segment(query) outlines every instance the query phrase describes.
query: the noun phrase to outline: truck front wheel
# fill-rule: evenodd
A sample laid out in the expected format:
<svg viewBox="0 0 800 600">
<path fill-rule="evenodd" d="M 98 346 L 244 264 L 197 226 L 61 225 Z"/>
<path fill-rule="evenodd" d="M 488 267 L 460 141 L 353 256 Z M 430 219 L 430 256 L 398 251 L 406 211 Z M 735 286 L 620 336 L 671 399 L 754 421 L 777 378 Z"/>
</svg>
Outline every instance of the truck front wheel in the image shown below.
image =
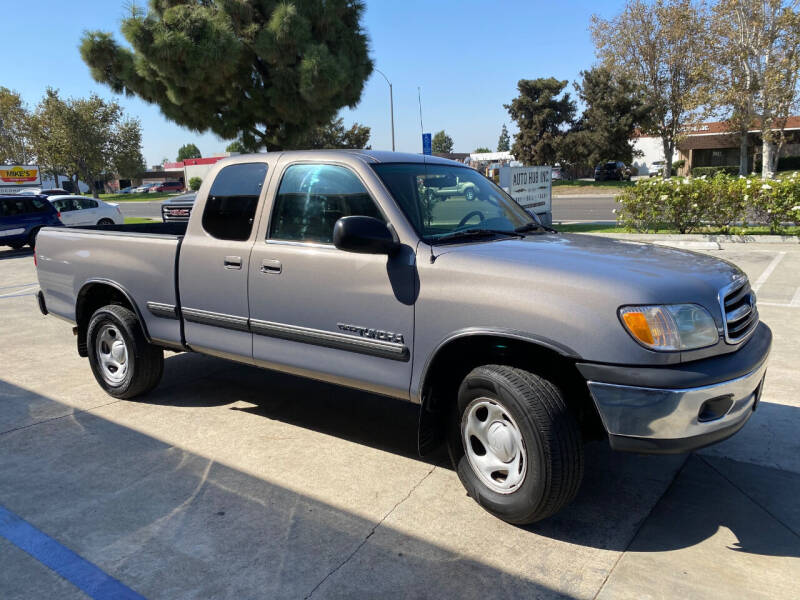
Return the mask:
<svg viewBox="0 0 800 600">
<path fill-rule="evenodd" d="M 579 426 L 568 408 L 561 391 L 549 381 L 522 369 L 499 365 L 486 365 L 473 369 L 463 381 L 458 392 L 457 404 L 448 439 L 449 452 L 458 476 L 472 498 L 490 513 L 510 523 L 517 524 L 531 523 L 553 515 L 570 502 L 578 491 L 583 476 L 583 452 Z"/>
<path fill-rule="evenodd" d="M 87 332 L 87 348 L 90 365 L 96 379 L 102 388 L 111 396 L 123 399 L 133 398 L 151 391 L 160 381 L 163 371 L 163 350 L 147 342 L 134 312 L 125 307 L 117 305 L 107 305 L 95 311 L 90 320 Z"/>
</svg>

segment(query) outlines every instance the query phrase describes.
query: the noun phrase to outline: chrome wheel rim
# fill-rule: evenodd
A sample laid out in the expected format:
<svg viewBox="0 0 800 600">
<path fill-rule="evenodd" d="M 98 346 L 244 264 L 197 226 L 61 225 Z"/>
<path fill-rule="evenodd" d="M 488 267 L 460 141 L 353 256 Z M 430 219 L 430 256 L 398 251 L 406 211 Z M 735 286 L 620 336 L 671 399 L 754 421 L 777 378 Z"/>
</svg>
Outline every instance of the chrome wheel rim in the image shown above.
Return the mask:
<svg viewBox="0 0 800 600">
<path fill-rule="evenodd" d="M 96 339 L 96 353 L 102 376 L 110 384 L 117 385 L 123 381 L 127 373 L 129 364 L 128 357 L 128 349 L 124 339 L 118 327 L 112 324 L 106 324 L 101 327 Z"/>
<path fill-rule="evenodd" d="M 509 494 L 520 488 L 525 478 L 527 459 L 525 445 L 519 428 L 510 413 L 498 401 L 485 397 L 479 397 L 472 401 L 464 412 L 461 424 L 462 440 L 466 456 L 473 471 L 487 487 L 498 493 Z"/>
</svg>

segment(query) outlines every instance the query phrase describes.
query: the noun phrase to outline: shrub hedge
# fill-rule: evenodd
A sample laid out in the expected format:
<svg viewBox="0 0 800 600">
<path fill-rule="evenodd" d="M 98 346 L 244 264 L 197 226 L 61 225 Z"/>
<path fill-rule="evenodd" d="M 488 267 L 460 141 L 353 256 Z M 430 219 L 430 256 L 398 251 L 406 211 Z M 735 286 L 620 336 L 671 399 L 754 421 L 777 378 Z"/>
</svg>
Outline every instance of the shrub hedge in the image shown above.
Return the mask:
<svg viewBox="0 0 800 600">
<path fill-rule="evenodd" d="M 617 219 L 619 224 L 627 228 L 642 232 L 654 232 L 660 229 L 675 229 L 682 233 L 689 233 L 701 227 L 710 226 L 727 232 L 740 223 L 767 225 L 774 232 L 779 232 L 785 223 L 800 225 L 800 173 L 794 172 L 772 180 L 764 181 L 757 177 L 730 176 L 724 173 L 718 173 L 710 178 L 704 176 L 688 178 L 677 177 L 666 180 L 640 180 L 633 186 L 623 189 L 618 197 Z"/>
</svg>

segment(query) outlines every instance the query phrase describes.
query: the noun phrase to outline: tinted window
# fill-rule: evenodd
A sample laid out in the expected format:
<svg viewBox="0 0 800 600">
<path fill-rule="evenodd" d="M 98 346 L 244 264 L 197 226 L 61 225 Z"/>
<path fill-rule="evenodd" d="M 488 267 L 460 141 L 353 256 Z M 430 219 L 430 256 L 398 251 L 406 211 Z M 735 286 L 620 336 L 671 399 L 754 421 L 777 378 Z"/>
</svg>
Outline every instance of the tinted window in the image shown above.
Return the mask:
<svg viewBox="0 0 800 600">
<path fill-rule="evenodd" d="M 81 209 L 90 209 L 97 208 L 98 205 L 96 201 L 86 198 L 79 198 L 77 201 Z"/>
<path fill-rule="evenodd" d="M 245 241 L 250 235 L 255 214 L 268 166 L 263 163 L 248 163 L 228 166 L 222 169 L 214 180 L 207 199 L 202 219 L 203 228 L 213 236 L 220 239 Z"/>
<path fill-rule="evenodd" d="M 49 201 L 39 198 L 30 198 L 29 202 L 31 206 L 30 210 L 33 212 L 47 212 L 50 210 L 50 206 Z"/>
<path fill-rule="evenodd" d="M 17 199 L 8 199 L 0 200 L 0 216 L 6 216 L 8 217 L 26 214 L 32 212 L 32 210 L 26 202 L 25 198 L 21 198 Z"/>
<path fill-rule="evenodd" d="M 331 244 L 334 225 L 340 217 L 356 215 L 370 216 L 384 221 L 382 215 L 357 176 L 350 170 L 340 166 L 315 164 L 311 165 L 291 165 L 284 173 L 275 203 L 269 235 L 273 239 Z"/>
</svg>

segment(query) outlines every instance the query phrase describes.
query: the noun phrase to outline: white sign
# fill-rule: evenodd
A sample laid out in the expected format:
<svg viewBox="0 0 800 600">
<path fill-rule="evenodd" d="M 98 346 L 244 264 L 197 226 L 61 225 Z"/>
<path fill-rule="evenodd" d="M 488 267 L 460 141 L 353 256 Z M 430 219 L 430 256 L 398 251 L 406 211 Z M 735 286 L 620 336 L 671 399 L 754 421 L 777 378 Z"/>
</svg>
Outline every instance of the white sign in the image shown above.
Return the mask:
<svg viewBox="0 0 800 600">
<path fill-rule="evenodd" d="M 538 214 L 549 213 L 551 209 L 551 186 L 552 166 L 532 166 L 530 167 L 510 167 L 507 176 L 508 180 L 500 182 L 516 202 L 527 210 Z"/>
<path fill-rule="evenodd" d="M 36 186 L 41 185 L 41 174 L 38 166 L 34 165 L 16 165 L 10 166 L 0 165 L 0 184 L 19 186 Z"/>
</svg>

